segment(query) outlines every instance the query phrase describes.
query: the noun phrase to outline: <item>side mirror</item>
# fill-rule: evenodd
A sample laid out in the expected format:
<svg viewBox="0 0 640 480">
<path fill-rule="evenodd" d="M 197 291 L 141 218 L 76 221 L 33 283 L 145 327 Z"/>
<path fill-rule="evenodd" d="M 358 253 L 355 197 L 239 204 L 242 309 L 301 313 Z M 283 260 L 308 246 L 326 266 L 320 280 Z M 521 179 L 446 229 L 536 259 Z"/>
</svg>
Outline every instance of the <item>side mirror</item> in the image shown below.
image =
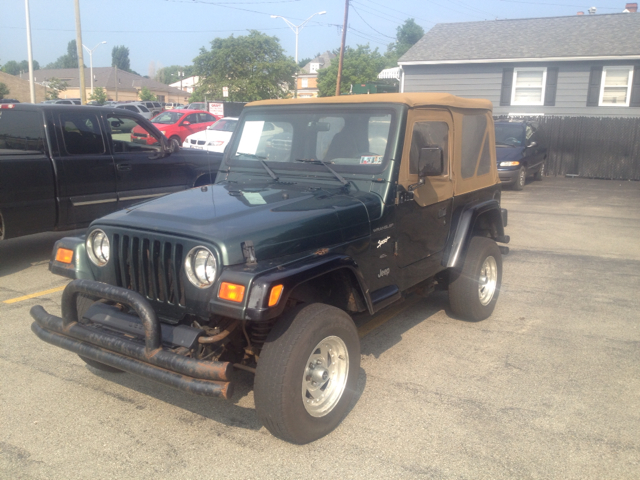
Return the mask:
<svg viewBox="0 0 640 480">
<path fill-rule="evenodd" d="M 443 150 L 439 147 L 426 147 L 421 149 L 418 164 L 419 177 L 432 176 L 438 176 L 443 174 L 444 170 Z"/>
<path fill-rule="evenodd" d="M 184 126 L 188 126 L 191 125 L 191 122 L 185 121 L 180 125 Z"/>
</svg>

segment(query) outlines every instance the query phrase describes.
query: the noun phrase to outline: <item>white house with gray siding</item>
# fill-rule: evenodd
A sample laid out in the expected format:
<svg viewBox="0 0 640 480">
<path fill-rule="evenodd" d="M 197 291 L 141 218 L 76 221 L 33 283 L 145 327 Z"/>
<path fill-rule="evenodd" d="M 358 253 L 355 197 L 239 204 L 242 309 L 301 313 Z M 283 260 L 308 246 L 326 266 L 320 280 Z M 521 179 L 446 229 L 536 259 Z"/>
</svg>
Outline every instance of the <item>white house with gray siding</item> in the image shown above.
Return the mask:
<svg viewBox="0 0 640 480">
<path fill-rule="evenodd" d="M 494 115 L 596 116 L 601 117 L 640 117 L 640 14 L 636 13 L 604 14 L 444 24 L 438 24 L 400 58 L 398 64 L 402 69 L 401 92 L 446 92 L 465 97 L 489 99 L 494 103 Z"/>
</svg>

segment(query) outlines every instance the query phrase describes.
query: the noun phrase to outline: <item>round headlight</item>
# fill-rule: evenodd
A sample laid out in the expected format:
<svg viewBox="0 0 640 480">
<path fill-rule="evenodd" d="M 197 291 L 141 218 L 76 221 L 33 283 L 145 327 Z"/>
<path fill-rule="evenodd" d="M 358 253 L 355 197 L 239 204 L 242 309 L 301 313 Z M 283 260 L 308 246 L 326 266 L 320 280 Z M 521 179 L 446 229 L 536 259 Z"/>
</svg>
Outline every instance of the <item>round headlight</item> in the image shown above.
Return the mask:
<svg viewBox="0 0 640 480">
<path fill-rule="evenodd" d="M 106 233 L 98 229 L 92 231 L 89 235 L 86 242 L 86 250 L 91 261 L 98 266 L 103 266 L 108 263 L 110 256 L 110 244 Z"/>
<path fill-rule="evenodd" d="M 205 247 L 200 246 L 192 249 L 185 258 L 185 271 L 190 282 L 198 288 L 206 288 L 210 286 L 214 283 L 216 275 L 216 260 L 214 255 Z"/>
</svg>

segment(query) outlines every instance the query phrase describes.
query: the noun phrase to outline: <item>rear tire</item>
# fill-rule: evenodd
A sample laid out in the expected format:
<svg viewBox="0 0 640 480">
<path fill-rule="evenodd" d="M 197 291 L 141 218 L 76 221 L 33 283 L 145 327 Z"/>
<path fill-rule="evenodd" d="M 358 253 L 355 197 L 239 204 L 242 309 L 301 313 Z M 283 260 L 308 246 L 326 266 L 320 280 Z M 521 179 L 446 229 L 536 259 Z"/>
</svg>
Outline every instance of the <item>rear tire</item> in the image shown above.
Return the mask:
<svg viewBox="0 0 640 480">
<path fill-rule="evenodd" d="M 517 191 L 521 191 L 524 187 L 526 182 L 526 170 L 524 166 L 522 166 L 518 172 L 518 175 L 513 185 L 513 189 Z"/>
<path fill-rule="evenodd" d="M 317 303 L 296 308 L 284 315 L 271 331 L 263 348 L 257 366 L 254 387 L 255 406 L 258 416 L 266 428 L 276 437 L 295 444 L 305 444 L 321 438 L 335 429 L 346 415 L 356 391 L 360 362 L 360 347 L 358 334 L 354 322 L 347 313 L 333 306 Z"/>
<path fill-rule="evenodd" d="M 451 308 L 454 314 L 465 320 L 476 321 L 484 320 L 492 314 L 496 304 L 501 284 L 502 272 L 502 256 L 499 248 L 494 240 L 484 237 L 472 237 L 462 268 L 454 269 L 451 274 L 449 286 L 449 298 Z"/>
</svg>

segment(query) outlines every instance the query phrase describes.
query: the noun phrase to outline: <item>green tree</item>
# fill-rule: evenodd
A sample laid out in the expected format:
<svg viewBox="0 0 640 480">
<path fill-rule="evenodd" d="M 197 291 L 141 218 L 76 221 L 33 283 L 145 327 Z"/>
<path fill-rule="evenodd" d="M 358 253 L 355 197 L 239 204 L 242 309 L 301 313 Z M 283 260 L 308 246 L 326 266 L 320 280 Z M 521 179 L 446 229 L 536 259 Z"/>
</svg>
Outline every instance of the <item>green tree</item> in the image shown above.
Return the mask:
<svg viewBox="0 0 640 480">
<path fill-rule="evenodd" d="M 44 68 L 48 69 L 76 68 L 78 68 L 78 54 L 76 46 L 76 40 L 71 40 L 67 46 L 67 54 L 60 57 L 53 62 L 49 64 Z"/>
<path fill-rule="evenodd" d="M 93 94 L 89 95 L 89 100 L 96 101 L 98 105 L 104 105 L 104 104 L 107 100 L 107 94 L 106 90 L 102 87 L 95 87 L 94 90 Z"/>
<path fill-rule="evenodd" d="M 358 83 L 369 83 L 377 80 L 377 76 L 386 64 L 386 59 L 379 53 L 377 48 L 371 52 L 369 45 L 358 45 L 357 48 L 346 47 L 344 54 L 340 93 L 349 93 L 351 84 Z M 329 67 L 323 69 L 318 72 L 318 82 L 319 96 L 323 97 L 335 95 L 339 58 L 334 58 Z"/>
<path fill-rule="evenodd" d="M 20 61 L 22 62 L 10 61 L 8 62 L 0 68 L 2 72 L 13 75 L 17 75 L 21 72 L 28 72 L 29 69 L 27 60 Z M 40 69 L 38 61 L 33 60 L 33 69 L 36 70 Z"/>
<path fill-rule="evenodd" d="M 51 77 L 46 83 L 47 94 L 46 95 L 47 99 L 58 99 L 60 92 L 67 90 L 68 84 L 55 77 Z"/>
<path fill-rule="evenodd" d="M 154 78 L 155 80 L 165 84 L 169 84 L 174 83 L 180 80 L 180 78 L 186 78 L 190 77 L 194 75 L 194 66 L 185 66 L 173 65 L 159 69 Z M 184 72 L 184 76 L 178 76 L 178 72 Z"/>
<path fill-rule="evenodd" d="M 143 86 L 139 92 L 139 97 L 141 101 L 157 101 L 157 99 L 156 95 L 151 92 L 146 86 Z"/>
<path fill-rule="evenodd" d="M 126 71 L 131 73 L 130 64 L 129 53 L 129 49 L 123 45 L 121 46 L 114 46 L 112 50 L 112 66 L 117 66 L 118 69 Z"/>
<path fill-rule="evenodd" d="M 10 93 L 10 92 L 6 84 L 0 82 L 0 99 L 2 99 L 7 95 Z"/>
<path fill-rule="evenodd" d="M 232 35 L 225 39 L 217 38 L 212 41 L 210 50 L 201 47 L 200 54 L 194 59 L 195 73 L 201 77 L 201 83 L 192 97 L 192 101 L 207 98 L 223 99 L 222 91 L 223 87 L 228 87 L 230 101 L 250 101 L 285 97 L 293 86 L 293 75 L 299 69 L 293 60 L 286 56 L 277 38 L 268 36 L 255 30 L 250 30 L 249 35 L 236 37 Z"/>
<path fill-rule="evenodd" d="M 416 43 L 424 36 L 424 29 L 420 26 L 416 24 L 414 18 L 408 18 L 402 26 L 397 27 L 396 32 L 396 42 L 389 44 L 385 56 L 387 59 L 387 67 L 393 67 L 397 66 L 398 59 L 403 55 Z"/>
<path fill-rule="evenodd" d="M 20 66 L 18 62 L 12 60 L 3 65 L 1 70 L 5 73 L 12 75 L 18 75 L 20 71 Z"/>
</svg>

